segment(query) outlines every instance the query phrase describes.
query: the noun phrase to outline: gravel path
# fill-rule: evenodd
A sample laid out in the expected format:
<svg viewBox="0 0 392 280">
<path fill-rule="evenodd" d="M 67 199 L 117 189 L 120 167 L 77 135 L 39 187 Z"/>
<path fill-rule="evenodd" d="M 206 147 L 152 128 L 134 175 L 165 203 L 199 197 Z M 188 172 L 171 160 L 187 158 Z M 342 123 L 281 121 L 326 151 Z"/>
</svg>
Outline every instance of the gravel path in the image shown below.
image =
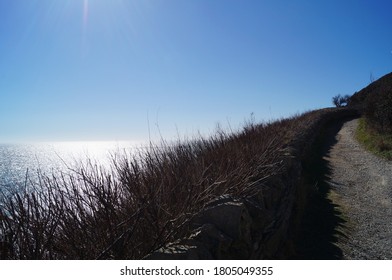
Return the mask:
<svg viewBox="0 0 392 280">
<path fill-rule="evenodd" d="M 341 250 L 343 259 L 392 259 L 392 163 L 379 158 L 368 152 L 353 138 L 359 120 L 352 120 L 345 123 L 335 137 L 336 142 L 329 150 L 323 159 L 328 163 L 329 171 L 327 182 L 331 188 L 331 200 L 338 205 L 345 221 L 343 230 L 346 237 L 340 236 L 335 244 Z"/>
</svg>

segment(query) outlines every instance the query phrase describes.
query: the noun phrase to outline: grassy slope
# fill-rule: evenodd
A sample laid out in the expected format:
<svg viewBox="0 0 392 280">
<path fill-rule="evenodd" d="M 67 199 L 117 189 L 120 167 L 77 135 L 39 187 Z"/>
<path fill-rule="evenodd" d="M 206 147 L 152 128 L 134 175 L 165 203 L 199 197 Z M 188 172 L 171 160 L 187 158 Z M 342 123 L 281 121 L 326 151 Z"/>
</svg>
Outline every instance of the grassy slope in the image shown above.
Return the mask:
<svg viewBox="0 0 392 280">
<path fill-rule="evenodd" d="M 373 124 L 368 122 L 370 121 L 364 117 L 360 120 L 356 135 L 359 142 L 363 144 L 367 149 L 377 155 L 392 161 L 392 135 L 387 133 L 383 134 L 372 128 Z M 367 115 L 367 108 L 372 102 L 375 96 L 386 93 L 392 92 L 392 73 L 389 73 L 369 85 L 353 95 L 350 99 L 349 105 L 357 107 L 362 110 L 363 116 Z"/>
<path fill-rule="evenodd" d="M 109 171 L 92 164 L 83 165 L 67 174 L 40 174 L 40 181 L 25 188 L 26 192 L 3 196 L 0 200 L 0 258 L 15 259 L 139 259 L 160 247 L 179 238 L 186 236 L 188 224 L 197 213 L 211 201 L 226 194 L 236 197 L 246 197 L 258 190 L 253 186 L 283 172 L 288 146 L 296 146 L 300 157 L 310 139 L 317 131 L 326 115 L 339 116 L 340 109 L 324 109 L 267 124 L 247 124 L 240 132 L 230 133 L 219 131 L 208 139 L 201 138 L 172 145 L 165 143 L 158 147 L 153 147 L 134 157 L 119 155 L 113 159 L 113 168 Z M 264 189 L 262 195 L 268 195 Z"/>
<path fill-rule="evenodd" d="M 356 136 L 358 141 L 363 144 L 366 149 L 372 152 L 377 155 L 389 160 L 392 160 L 392 134 L 382 134 L 371 128 L 368 122 L 365 118 L 361 118 L 356 132 Z"/>
<path fill-rule="evenodd" d="M 90 162 L 64 174 L 40 174 L 40 180 L 37 184 L 27 181 L 26 191 L 11 194 L 0 191 L 0 259 L 105 259 L 109 258 L 122 259 L 139 259 L 162 246 L 187 234 L 187 223 L 209 202 L 223 195 L 231 195 L 235 197 L 245 197 L 253 193 L 255 183 L 263 181 L 280 171 L 284 147 L 313 117 L 308 114 L 267 124 L 257 124 L 249 123 L 239 132 L 218 131 L 209 138 L 199 138 L 174 144 L 162 143 L 158 146 L 153 146 L 136 156 L 118 155 L 114 158 L 112 170 L 105 170 Z"/>
</svg>

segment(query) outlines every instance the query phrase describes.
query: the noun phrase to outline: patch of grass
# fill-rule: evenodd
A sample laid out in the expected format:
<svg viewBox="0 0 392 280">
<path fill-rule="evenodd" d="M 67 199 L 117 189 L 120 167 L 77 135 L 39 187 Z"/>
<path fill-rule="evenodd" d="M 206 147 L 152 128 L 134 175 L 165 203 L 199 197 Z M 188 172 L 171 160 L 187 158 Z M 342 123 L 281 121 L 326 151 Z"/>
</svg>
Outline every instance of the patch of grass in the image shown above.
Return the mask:
<svg viewBox="0 0 392 280">
<path fill-rule="evenodd" d="M 364 145 L 366 149 L 379 156 L 388 160 L 392 160 L 392 134 L 388 133 L 381 133 L 371 127 L 371 126 L 366 118 L 360 118 L 358 126 L 356 133 L 356 137 L 359 142 Z"/>
</svg>

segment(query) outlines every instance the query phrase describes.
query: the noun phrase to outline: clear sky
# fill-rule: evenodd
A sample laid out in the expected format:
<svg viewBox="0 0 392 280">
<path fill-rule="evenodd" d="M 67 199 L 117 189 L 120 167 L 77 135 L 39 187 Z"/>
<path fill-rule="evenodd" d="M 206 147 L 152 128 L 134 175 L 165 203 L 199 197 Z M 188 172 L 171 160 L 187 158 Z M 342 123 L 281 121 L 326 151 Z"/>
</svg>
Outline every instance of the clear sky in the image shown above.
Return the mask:
<svg viewBox="0 0 392 280">
<path fill-rule="evenodd" d="M 331 97 L 337 94 L 351 94 L 367 85 L 371 76 L 378 78 L 392 71 L 392 2 L 376 0 L 323 0 L 317 1 L 301 0 L 44 0 L 0 0 L 0 142 L 31 140 L 43 141 L 88 140 L 140 140 L 161 135 L 165 138 L 211 132 L 219 121 L 225 127 L 228 123 L 236 128 L 253 114 L 258 121 L 287 116 L 307 110 L 332 106 Z"/>
</svg>

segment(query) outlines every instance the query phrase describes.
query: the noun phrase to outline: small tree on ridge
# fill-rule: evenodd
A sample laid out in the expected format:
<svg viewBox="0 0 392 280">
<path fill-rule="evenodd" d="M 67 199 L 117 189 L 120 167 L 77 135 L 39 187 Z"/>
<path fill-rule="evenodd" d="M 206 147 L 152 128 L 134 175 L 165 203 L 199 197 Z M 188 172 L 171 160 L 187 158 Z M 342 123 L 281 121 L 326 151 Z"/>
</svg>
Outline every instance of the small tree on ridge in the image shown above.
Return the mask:
<svg viewBox="0 0 392 280">
<path fill-rule="evenodd" d="M 337 107 L 347 106 L 349 101 L 350 97 L 349 95 L 341 96 L 340 94 L 335 96 L 332 99 L 332 103 Z"/>
</svg>

